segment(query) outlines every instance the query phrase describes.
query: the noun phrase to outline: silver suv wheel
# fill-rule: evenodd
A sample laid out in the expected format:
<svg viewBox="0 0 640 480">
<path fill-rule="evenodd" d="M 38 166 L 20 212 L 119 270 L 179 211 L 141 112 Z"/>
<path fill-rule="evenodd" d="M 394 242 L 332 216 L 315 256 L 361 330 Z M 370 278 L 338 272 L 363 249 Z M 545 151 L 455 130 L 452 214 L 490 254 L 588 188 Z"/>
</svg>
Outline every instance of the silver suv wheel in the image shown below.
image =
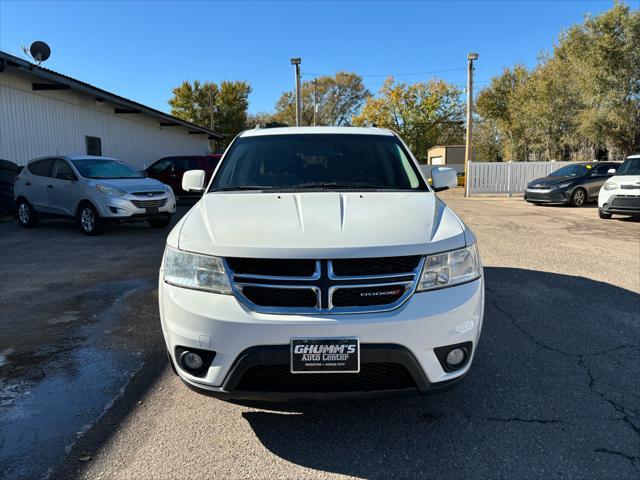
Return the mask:
<svg viewBox="0 0 640 480">
<path fill-rule="evenodd" d="M 18 211 L 18 217 L 21 224 L 25 225 L 29 223 L 30 217 L 30 213 L 29 208 L 26 203 L 22 202 L 19 204 Z"/>
<path fill-rule="evenodd" d="M 81 226 L 85 232 L 93 232 L 95 225 L 95 215 L 93 211 L 90 207 L 83 207 L 81 214 Z"/>
</svg>

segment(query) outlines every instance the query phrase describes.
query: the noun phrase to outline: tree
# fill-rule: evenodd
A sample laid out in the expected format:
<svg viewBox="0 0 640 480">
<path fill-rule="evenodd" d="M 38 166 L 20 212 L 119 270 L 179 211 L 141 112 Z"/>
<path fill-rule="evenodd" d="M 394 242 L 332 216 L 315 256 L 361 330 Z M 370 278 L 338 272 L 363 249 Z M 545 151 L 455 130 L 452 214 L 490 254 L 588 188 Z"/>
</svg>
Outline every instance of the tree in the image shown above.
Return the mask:
<svg viewBox="0 0 640 480">
<path fill-rule="evenodd" d="M 207 82 L 202 83 L 196 79 L 193 83 L 185 81 L 179 86 L 173 89 L 173 96 L 168 102 L 171 107 L 171 115 L 203 127 L 210 128 L 210 95 L 213 95 L 214 104 L 218 93 L 218 87 L 215 83 Z"/>
<path fill-rule="evenodd" d="M 252 88 L 247 81 L 222 81 L 220 85 L 210 82 L 201 83 L 197 80 L 192 83 L 188 81 L 183 82 L 180 86 L 173 89 L 173 96 L 169 101 L 171 108 L 171 114 L 177 117 L 207 128 L 211 128 L 211 107 L 213 107 L 214 130 L 225 135 L 225 140 L 221 143 L 226 146 L 235 136 L 244 129 L 247 120 L 248 98 Z"/>
<path fill-rule="evenodd" d="M 302 125 L 313 125 L 314 117 L 314 99 L 317 106 L 316 119 L 316 125 L 330 125 L 337 126 L 350 124 L 352 118 L 360 109 L 371 93 L 367 90 L 361 77 L 355 73 L 339 72 L 334 76 L 320 76 L 311 81 L 306 81 L 301 84 L 302 100 Z M 282 94 L 275 107 L 276 112 L 274 116 L 275 121 L 289 125 L 295 125 L 295 92 L 289 91 Z"/>
<path fill-rule="evenodd" d="M 463 122 L 465 110 L 459 87 L 440 80 L 433 80 L 412 84 L 402 82 L 396 84 L 390 76 L 382 86 L 377 97 L 368 99 L 361 112 L 353 118 L 353 124 L 357 126 L 374 125 L 396 131 L 409 145 L 414 154 L 422 160 L 426 159 L 428 147 L 438 144 L 462 143 L 464 136 Z"/>
<path fill-rule="evenodd" d="M 565 160 L 574 159 L 589 160 L 606 156 L 612 159 L 621 158 L 640 149 L 640 12 L 631 10 L 628 6 L 616 3 L 613 8 L 595 17 L 587 17 L 583 23 L 571 27 L 559 37 L 552 54 L 541 57 L 537 66 L 531 72 L 519 64 L 491 80 L 491 85 L 479 93 L 476 104 L 480 118 L 496 129 L 496 135 L 486 135 L 483 140 L 496 139 L 493 146 L 484 145 L 485 151 L 501 151 L 504 158 L 510 160 Z"/>
<path fill-rule="evenodd" d="M 618 156 L 624 156 L 640 149 L 640 12 L 617 2 L 611 9 L 595 17 L 587 17 L 583 24 L 573 26 L 562 35 L 554 51 L 555 56 L 565 67 L 574 87 L 580 94 L 584 108 L 578 112 L 578 134 L 594 146 L 603 145 Z"/>
</svg>

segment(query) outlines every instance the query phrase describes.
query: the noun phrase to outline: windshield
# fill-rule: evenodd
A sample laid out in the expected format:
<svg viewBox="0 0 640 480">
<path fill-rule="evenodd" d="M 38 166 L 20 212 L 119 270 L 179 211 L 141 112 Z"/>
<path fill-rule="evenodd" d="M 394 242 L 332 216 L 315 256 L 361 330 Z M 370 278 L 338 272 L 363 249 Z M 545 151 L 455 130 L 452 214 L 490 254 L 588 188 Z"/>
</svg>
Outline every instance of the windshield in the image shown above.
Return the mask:
<svg viewBox="0 0 640 480">
<path fill-rule="evenodd" d="M 627 158 L 624 162 L 619 168 L 616 173 L 616 176 L 627 175 L 640 175 L 640 158 Z"/>
<path fill-rule="evenodd" d="M 231 190 L 300 189 L 364 189 L 387 190 L 428 190 L 414 164 L 398 139 L 393 136 L 341 134 L 305 134 L 281 135 L 272 135 L 238 138 L 227 152 L 209 191 Z"/>
<path fill-rule="evenodd" d="M 591 165 L 579 164 L 574 165 L 568 165 L 550 174 L 550 176 L 555 177 L 562 177 L 566 176 L 577 177 L 581 177 L 587 174 L 591 169 Z"/>
<path fill-rule="evenodd" d="M 86 178 L 97 179 L 116 179 L 139 178 L 144 178 L 141 173 L 124 163 L 116 160 L 95 160 L 73 160 L 72 162 L 81 175 Z"/>
</svg>

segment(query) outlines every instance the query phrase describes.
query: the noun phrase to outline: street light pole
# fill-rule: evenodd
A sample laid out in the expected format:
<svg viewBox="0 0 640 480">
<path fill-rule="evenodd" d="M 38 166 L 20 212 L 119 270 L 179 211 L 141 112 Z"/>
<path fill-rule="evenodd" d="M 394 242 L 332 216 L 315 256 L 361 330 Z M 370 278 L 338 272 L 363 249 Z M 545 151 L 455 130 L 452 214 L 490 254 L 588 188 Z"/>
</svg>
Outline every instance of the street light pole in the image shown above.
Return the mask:
<svg viewBox="0 0 640 480">
<path fill-rule="evenodd" d="M 301 126 L 302 120 L 302 98 L 301 93 L 300 74 L 300 70 L 301 58 L 291 58 L 291 64 L 295 66 L 295 89 L 296 111 L 296 126 Z"/>
<path fill-rule="evenodd" d="M 313 113 L 313 126 L 316 126 L 317 118 L 316 120 L 317 110 L 317 85 L 316 80 L 318 80 L 314 78 L 313 82 L 314 88 L 314 92 Z"/>
<path fill-rule="evenodd" d="M 469 163 L 472 158 L 472 139 L 473 117 L 473 61 L 478 59 L 479 55 L 478 53 L 469 53 L 467 57 L 468 61 L 467 95 L 467 118 L 466 137 L 465 160 L 464 168 L 465 174 L 465 197 L 469 195 L 469 175 L 468 177 Z"/>
</svg>

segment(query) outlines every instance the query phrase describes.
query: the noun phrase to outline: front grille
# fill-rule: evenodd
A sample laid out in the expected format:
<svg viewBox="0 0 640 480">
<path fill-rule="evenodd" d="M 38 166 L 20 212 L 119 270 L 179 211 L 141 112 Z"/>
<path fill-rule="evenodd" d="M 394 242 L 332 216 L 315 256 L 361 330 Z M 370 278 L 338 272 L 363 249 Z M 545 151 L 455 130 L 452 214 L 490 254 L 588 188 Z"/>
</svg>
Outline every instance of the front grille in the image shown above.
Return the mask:
<svg viewBox="0 0 640 480">
<path fill-rule="evenodd" d="M 308 393 L 347 392 L 365 392 L 416 388 L 416 384 L 410 374 L 403 365 L 392 363 L 366 363 L 361 365 L 361 371 L 356 373 L 322 374 L 291 374 L 289 365 L 261 365 L 250 367 L 243 375 L 236 387 L 236 391 L 255 392 Z"/>
<path fill-rule="evenodd" d="M 132 195 L 140 196 L 145 197 L 151 197 L 163 195 L 166 192 L 162 191 L 147 191 L 145 192 L 133 192 Z"/>
<path fill-rule="evenodd" d="M 237 297 L 253 310 L 265 313 L 313 313 L 317 311 L 332 313 L 356 313 L 382 311 L 395 308 L 404 302 L 414 290 L 422 261 L 422 256 L 408 256 L 355 259 L 323 260 L 256 259 L 231 257 L 225 259 L 232 278 L 232 288 Z"/>
<path fill-rule="evenodd" d="M 401 256 L 397 257 L 358 258 L 354 259 L 342 259 L 332 260 L 333 273 L 337 276 L 362 276 L 409 273 L 416 269 L 420 261 L 421 256 Z"/>
<path fill-rule="evenodd" d="M 405 285 L 400 284 L 398 285 L 392 285 L 369 287 L 341 288 L 336 290 L 333 294 L 332 299 L 333 306 L 340 307 L 360 306 L 385 305 L 393 303 L 399 299 L 405 293 Z"/>
<path fill-rule="evenodd" d="M 273 307 L 277 306 L 286 307 L 313 308 L 318 305 L 318 299 L 314 290 L 303 288 L 277 288 L 250 286 L 246 286 L 241 290 L 247 299 L 256 305 L 262 306 Z"/>
<path fill-rule="evenodd" d="M 167 200 L 166 198 L 162 198 L 164 199 L 148 200 L 132 200 L 133 205 L 137 207 L 138 208 L 147 208 L 160 207 L 164 206 Z"/>
<path fill-rule="evenodd" d="M 236 274 L 256 275 L 277 277 L 281 276 L 304 277 L 313 275 L 316 269 L 316 261 L 304 259 L 300 260 L 294 259 L 260 259 L 227 257 L 227 263 L 232 271 Z"/>
<path fill-rule="evenodd" d="M 640 209 L 640 196 L 617 196 L 612 200 L 611 205 L 612 208 L 621 208 Z"/>
</svg>

